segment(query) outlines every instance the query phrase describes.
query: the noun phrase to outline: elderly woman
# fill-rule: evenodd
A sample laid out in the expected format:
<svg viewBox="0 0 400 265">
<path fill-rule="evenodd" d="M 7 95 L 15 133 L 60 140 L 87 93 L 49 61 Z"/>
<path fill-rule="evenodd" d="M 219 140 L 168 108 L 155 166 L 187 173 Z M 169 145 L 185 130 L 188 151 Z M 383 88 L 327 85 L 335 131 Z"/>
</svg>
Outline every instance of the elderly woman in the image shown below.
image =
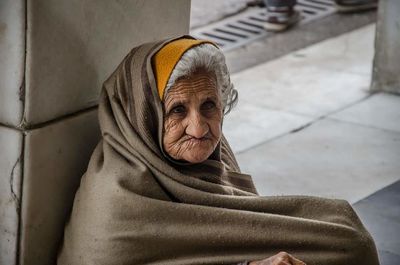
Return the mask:
<svg viewBox="0 0 400 265">
<path fill-rule="evenodd" d="M 94 152 L 75 198 L 73 209 L 65 230 L 64 240 L 58 258 L 58 264 L 162 264 L 167 265 L 190 264 L 203 264 L 300 265 L 304 264 L 335 265 L 378 265 L 376 250 L 373 241 L 348 203 L 344 201 L 302 196 L 258 197 L 250 176 L 242 173 L 228 144 L 221 131 L 223 118 L 237 100 L 237 94 L 230 81 L 223 54 L 213 43 L 184 36 L 179 38 L 141 45 L 130 52 L 104 85 L 99 106 L 99 116 L 102 138 Z"/>
</svg>

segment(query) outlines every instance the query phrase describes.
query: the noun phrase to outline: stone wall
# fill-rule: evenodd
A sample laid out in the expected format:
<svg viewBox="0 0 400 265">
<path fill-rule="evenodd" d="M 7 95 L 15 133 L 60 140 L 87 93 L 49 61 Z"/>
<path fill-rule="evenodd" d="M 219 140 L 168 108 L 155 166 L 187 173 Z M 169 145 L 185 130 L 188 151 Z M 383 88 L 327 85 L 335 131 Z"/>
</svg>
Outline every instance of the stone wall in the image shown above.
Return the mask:
<svg viewBox="0 0 400 265">
<path fill-rule="evenodd" d="M 108 77 L 131 48 L 141 43 L 188 33 L 189 25 L 190 1 L 184 0 L 165 1 L 161 0 L 123 0 L 119 1 L 97 0 L 71 0 L 67 1 L 53 0 L 1 0 L 0 5 L 0 207 L 0 264 L 54 264 L 59 243 L 62 237 L 64 224 L 69 215 L 74 195 L 92 152 L 99 139 L 99 131 L 97 119 L 97 101 L 103 81 Z"/>
</svg>

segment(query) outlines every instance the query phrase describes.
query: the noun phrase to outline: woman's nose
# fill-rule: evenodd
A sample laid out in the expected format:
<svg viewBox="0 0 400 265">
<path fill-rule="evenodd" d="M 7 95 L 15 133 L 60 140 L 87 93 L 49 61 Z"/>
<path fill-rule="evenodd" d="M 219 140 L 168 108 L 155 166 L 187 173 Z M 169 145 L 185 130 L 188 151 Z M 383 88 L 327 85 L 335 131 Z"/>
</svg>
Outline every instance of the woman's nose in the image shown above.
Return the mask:
<svg viewBox="0 0 400 265">
<path fill-rule="evenodd" d="M 207 134 L 209 130 L 209 126 L 200 113 L 195 112 L 191 114 L 188 118 L 189 118 L 188 124 L 186 128 L 186 134 L 198 139 L 203 137 Z"/>
</svg>

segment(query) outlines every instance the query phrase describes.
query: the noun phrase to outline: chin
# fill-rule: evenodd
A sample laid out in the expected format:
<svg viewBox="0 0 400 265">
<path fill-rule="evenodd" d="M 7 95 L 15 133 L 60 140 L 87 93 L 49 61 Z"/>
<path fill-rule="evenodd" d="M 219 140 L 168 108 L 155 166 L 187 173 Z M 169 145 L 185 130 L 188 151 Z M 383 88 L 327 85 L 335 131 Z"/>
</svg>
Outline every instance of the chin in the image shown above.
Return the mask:
<svg viewBox="0 0 400 265">
<path fill-rule="evenodd" d="M 212 151 L 211 153 L 207 152 L 208 153 L 203 153 L 202 155 L 198 155 L 194 156 L 191 155 L 183 159 L 191 163 L 199 163 L 203 162 L 208 159 L 208 157 L 211 155 Z"/>
<path fill-rule="evenodd" d="M 200 163 L 205 161 L 205 159 L 206 161 L 208 157 L 203 157 L 199 158 L 191 158 L 185 159 L 186 161 L 194 164 Z"/>
</svg>

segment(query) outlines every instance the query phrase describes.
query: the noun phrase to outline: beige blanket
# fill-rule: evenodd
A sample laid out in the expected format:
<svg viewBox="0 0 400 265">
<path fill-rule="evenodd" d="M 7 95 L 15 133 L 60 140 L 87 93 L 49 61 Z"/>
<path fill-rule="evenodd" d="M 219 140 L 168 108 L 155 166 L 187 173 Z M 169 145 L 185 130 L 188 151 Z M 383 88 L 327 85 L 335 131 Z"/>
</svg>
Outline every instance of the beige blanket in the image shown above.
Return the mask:
<svg viewBox="0 0 400 265">
<path fill-rule="evenodd" d="M 345 201 L 301 196 L 263 197 L 257 195 L 250 176 L 241 173 L 227 142 L 224 138 L 210 159 L 199 165 L 178 164 L 165 158 L 161 145 L 163 114 L 162 107 L 155 84 L 150 58 L 166 41 L 157 43 L 150 43 L 135 48 L 131 51 L 104 85 L 99 104 L 99 120 L 101 125 L 102 139 L 93 154 L 76 196 L 70 219 L 65 228 L 64 240 L 59 253 L 58 264 L 66 265 L 77 264 L 108 264 L 112 265 L 133 264 L 160 264 L 167 265 L 190 264 L 230 264 L 247 260 L 262 259 L 273 255 L 280 251 L 287 251 L 310 265 L 378 265 L 376 250 L 374 243 L 349 204 Z"/>
</svg>

